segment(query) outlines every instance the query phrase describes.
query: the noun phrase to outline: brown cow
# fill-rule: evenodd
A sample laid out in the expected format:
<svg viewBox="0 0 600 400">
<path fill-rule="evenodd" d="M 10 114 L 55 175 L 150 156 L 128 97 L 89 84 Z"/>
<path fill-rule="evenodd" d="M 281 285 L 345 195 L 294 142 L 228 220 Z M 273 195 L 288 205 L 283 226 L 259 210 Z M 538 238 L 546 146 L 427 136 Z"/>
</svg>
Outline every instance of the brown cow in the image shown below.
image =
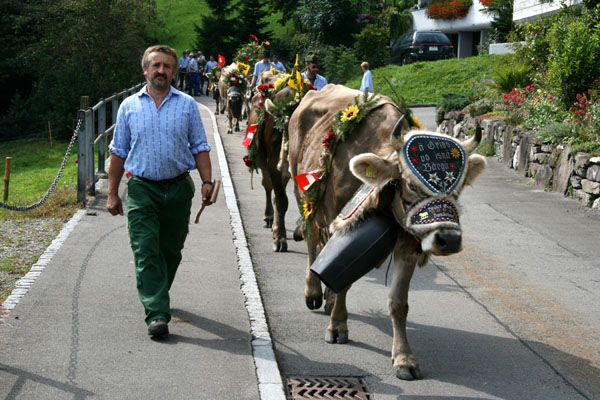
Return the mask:
<svg viewBox="0 0 600 400">
<path fill-rule="evenodd" d="M 387 305 L 393 322 L 393 342 L 392 353 L 393 367 L 398 378 L 410 380 L 422 378 L 418 363 L 409 346 L 406 334 L 406 321 L 408 310 L 408 288 L 416 265 L 426 265 L 429 255 L 445 255 L 459 252 L 462 246 L 457 199 L 464 185 L 470 185 L 485 169 L 485 158 L 472 153 L 482 137 L 479 128 L 474 138 L 463 143 L 437 133 L 408 130 L 408 125 L 400 110 L 386 96 L 380 96 L 377 104 L 344 141 L 338 142 L 327 179 L 321 183 L 322 196 L 317 205 L 314 216 L 304 234 L 308 250 L 308 267 L 316 258 L 318 245 L 326 241 L 329 235 L 353 229 L 370 212 L 392 212 L 399 232 L 394 249 L 394 276 Z M 323 140 L 334 120 L 334 115 L 351 104 L 360 92 L 340 85 L 328 85 L 320 91 L 309 92 L 292 115 L 289 125 L 289 163 L 291 175 L 295 176 L 319 167 Z M 416 154 L 410 158 L 408 151 L 420 151 L 429 140 L 432 145 L 453 146 L 452 155 L 460 158 L 459 178 L 454 177 L 454 171 L 447 171 L 445 176 L 419 169 L 418 163 L 435 154 Z M 325 338 L 327 342 L 347 343 L 348 337 L 346 295 L 349 286 L 337 294 Z M 304 293 L 309 309 L 319 308 L 322 303 L 322 290 L 319 278 L 308 268 Z M 363 184 L 373 185 L 373 189 L 356 210 L 355 217 L 345 220 L 340 212 Z M 432 218 L 440 204 L 447 205 L 449 218 Z M 298 186 L 294 185 L 295 195 L 300 203 L 301 196 Z"/>
<path fill-rule="evenodd" d="M 259 129 L 255 132 L 253 140 L 257 150 L 256 165 L 262 172 L 262 184 L 265 190 L 266 200 L 264 214 L 265 227 L 272 228 L 273 240 L 273 252 L 287 252 L 287 234 L 285 224 L 285 217 L 288 207 L 288 201 L 286 187 L 290 177 L 286 162 L 284 168 L 278 168 L 282 146 L 283 135 L 281 131 L 275 128 L 275 121 L 272 115 L 264 112 L 264 120 Z M 260 91 L 252 97 L 252 105 L 248 125 L 257 124 L 258 113 L 264 105 L 265 99 Z M 260 82 L 265 85 L 273 84 L 284 74 L 280 73 L 273 76 L 269 70 L 262 73 Z M 288 86 L 277 93 L 274 100 L 278 101 L 294 94 L 294 90 Z"/>
</svg>

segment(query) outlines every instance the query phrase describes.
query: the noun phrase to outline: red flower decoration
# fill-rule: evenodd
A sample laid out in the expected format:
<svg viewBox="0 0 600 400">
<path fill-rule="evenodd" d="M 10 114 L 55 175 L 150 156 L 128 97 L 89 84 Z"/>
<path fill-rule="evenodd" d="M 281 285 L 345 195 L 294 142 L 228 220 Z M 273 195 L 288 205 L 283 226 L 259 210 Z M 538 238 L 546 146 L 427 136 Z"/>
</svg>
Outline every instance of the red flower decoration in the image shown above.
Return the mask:
<svg viewBox="0 0 600 400">
<path fill-rule="evenodd" d="M 416 153 L 418 149 L 416 145 L 412 145 L 410 148 L 410 150 L 412 153 Z"/>
<path fill-rule="evenodd" d="M 329 129 L 327 133 L 327 137 L 322 141 L 323 145 L 324 148 L 327 149 L 329 148 L 329 145 L 331 141 L 334 136 L 334 133 L 332 129 Z"/>
<path fill-rule="evenodd" d="M 274 88 L 274 85 L 272 84 L 262 84 L 257 87 L 258 90 L 263 91 L 273 88 Z"/>
<path fill-rule="evenodd" d="M 250 37 L 256 41 L 258 41 L 258 40 L 257 36 L 256 36 L 252 34 L 250 34 Z"/>
<path fill-rule="evenodd" d="M 247 167 L 251 167 L 252 165 L 252 163 L 248 156 L 249 155 L 245 155 L 243 158 L 243 160 L 245 164 Z"/>
</svg>

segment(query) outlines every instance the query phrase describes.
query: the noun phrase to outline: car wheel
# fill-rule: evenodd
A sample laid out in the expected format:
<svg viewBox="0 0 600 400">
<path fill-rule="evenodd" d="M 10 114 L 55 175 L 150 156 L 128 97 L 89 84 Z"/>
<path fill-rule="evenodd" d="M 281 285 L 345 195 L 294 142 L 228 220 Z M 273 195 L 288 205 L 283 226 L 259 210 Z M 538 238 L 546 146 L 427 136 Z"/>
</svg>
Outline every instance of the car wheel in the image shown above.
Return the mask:
<svg viewBox="0 0 600 400">
<path fill-rule="evenodd" d="M 407 55 L 403 55 L 401 61 L 401 65 L 406 65 L 410 64 L 410 60 L 408 56 Z"/>
</svg>

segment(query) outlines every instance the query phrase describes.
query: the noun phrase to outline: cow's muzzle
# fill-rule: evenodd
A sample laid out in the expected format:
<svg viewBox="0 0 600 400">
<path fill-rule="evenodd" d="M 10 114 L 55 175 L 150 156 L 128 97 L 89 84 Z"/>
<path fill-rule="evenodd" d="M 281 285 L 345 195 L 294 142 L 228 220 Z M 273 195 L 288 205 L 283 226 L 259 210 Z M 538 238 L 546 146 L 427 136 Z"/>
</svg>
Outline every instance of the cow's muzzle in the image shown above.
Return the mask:
<svg viewBox="0 0 600 400">
<path fill-rule="evenodd" d="M 446 231 L 436 231 L 432 232 L 423 239 L 421 243 L 421 247 L 424 252 L 436 255 L 448 255 L 457 253 L 462 250 L 462 235 L 460 230 L 448 230 Z"/>
</svg>

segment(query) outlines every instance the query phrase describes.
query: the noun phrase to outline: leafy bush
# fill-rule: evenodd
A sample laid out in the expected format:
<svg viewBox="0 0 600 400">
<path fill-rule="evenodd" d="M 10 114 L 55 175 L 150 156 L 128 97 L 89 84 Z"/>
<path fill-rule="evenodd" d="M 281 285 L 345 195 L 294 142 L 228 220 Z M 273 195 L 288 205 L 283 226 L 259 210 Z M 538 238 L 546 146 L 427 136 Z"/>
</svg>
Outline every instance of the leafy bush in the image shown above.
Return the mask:
<svg viewBox="0 0 600 400">
<path fill-rule="evenodd" d="M 546 143 L 551 143 L 556 144 L 565 143 L 567 139 L 571 136 L 571 128 L 569 123 L 564 121 L 560 122 L 555 122 L 553 121 L 541 128 L 536 131 L 536 137 L 542 141 Z"/>
<path fill-rule="evenodd" d="M 460 19 L 466 17 L 473 2 L 472 0 L 434 0 L 427 8 L 425 13 L 427 18 L 437 20 L 451 20 Z"/>
<path fill-rule="evenodd" d="M 600 34 L 598 30 L 598 26 L 587 13 L 579 16 L 563 12 L 561 19 L 554 24 L 550 31 L 550 53 L 548 59 L 548 65 L 547 82 L 549 86 L 555 88 L 565 106 L 570 105 L 577 93 L 581 93 L 588 89 L 589 82 L 600 75 Z"/>
<path fill-rule="evenodd" d="M 531 71 L 531 67 L 529 65 L 522 62 L 512 63 L 500 64 L 494 71 L 492 75 L 492 83 L 488 84 L 489 87 L 495 89 L 501 93 L 507 93 L 516 88 L 523 88 L 531 83 L 530 75 Z"/>
<path fill-rule="evenodd" d="M 352 52 L 352 51 L 344 46 L 337 46 L 328 50 L 324 60 L 327 71 L 327 78 L 329 83 L 343 83 L 361 73 L 360 66 L 360 62 Z"/>
<path fill-rule="evenodd" d="M 436 121 L 439 125 L 443 120 L 445 113 L 452 111 L 461 110 L 465 107 L 471 103 L 471 97 L 472 93 L 445 93 L 441 95 L 441 99 L 437 106 L 436 111 Z"/>
</svg>

